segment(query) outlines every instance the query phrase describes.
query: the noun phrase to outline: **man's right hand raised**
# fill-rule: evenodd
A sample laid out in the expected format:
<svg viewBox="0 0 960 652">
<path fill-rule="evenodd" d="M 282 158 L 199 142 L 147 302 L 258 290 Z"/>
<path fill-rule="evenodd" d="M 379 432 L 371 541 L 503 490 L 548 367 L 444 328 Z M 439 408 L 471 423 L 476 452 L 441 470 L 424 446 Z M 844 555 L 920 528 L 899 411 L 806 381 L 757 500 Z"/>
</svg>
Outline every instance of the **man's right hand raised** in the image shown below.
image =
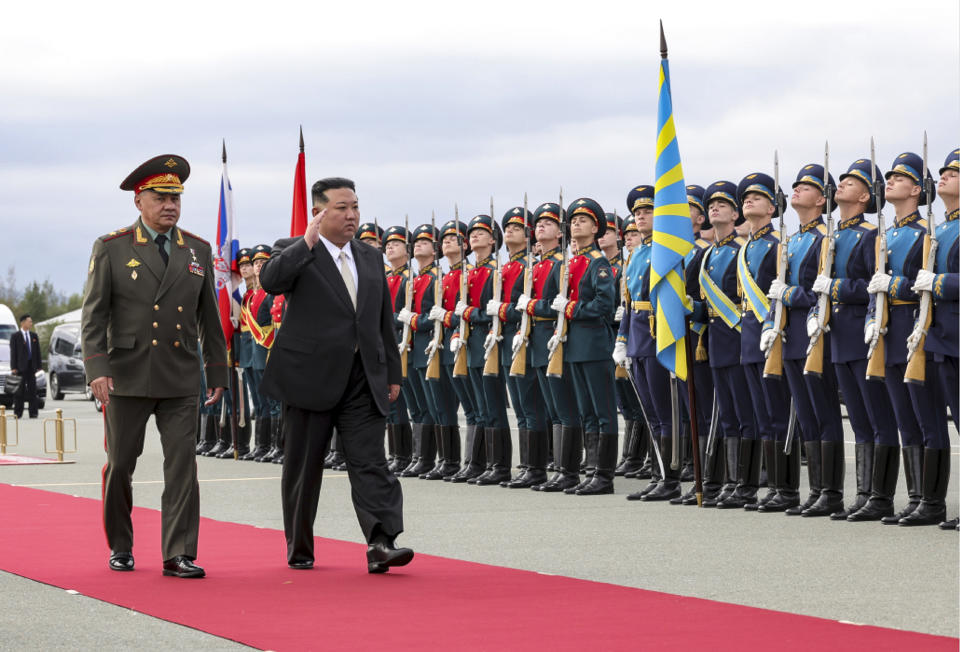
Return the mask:
<svg viewBox="0 0 960 652">
<path fill-rule="evenodd" d="M 323 209 L 311 220 L 306 229 L 304 235 L 304 242 L 311 251 L 319 240 L 320 230 L 320 225 L 325 215 L 327 209 Z"/>
<path fill-rule="evenodd" d="M 108 393 L 114 389 L 113 381 L 112 377 L 98 377 L 89 383 L 92 392 L 95 398 L 99 400 L 103 406 L 108 406 L 110 399 Z"/>
</svg>

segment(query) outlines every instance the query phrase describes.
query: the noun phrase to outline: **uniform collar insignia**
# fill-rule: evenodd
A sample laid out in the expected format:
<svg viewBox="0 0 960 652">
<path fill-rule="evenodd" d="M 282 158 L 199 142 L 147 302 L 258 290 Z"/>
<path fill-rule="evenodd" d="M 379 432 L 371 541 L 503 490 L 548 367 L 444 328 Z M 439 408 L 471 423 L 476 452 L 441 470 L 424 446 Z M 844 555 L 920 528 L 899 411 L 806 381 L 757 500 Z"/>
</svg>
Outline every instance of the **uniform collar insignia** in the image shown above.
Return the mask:
<svg viewBox="0 0 960 652">
<path fill-rule="evenodd" d="M 838 230 L 842 230 L 853 227 L 857 226 L 863 222 L 864 218 L 863 213 L 838 223 Z"/>
<path fill-rule="evenodd" d="M 919 211 L 914 211 L 914 212 L 906 216 L 901 220 L 895 222 L 895 227 L 901 227 L 916 221 L 920 219 L 920 215 Z"/>
<path fill-rule="evenodd" d="M 960 208 L 946 213 L 945 216 L 946 221 L 952 221 L 958 219 L 960 216 Z"/>
<path fill-rule="evenodd" d="M 732 232 L 714 244 L 714 247 L 718 248 L 728 244 L 734 240 L 737 236 L 736 231 L 732 231 Z"/>
<path fill-rule="evenodd" d="M 800 233 L 807 233 L 807 232 L 817 228 L 823 222 L 822 218 L 818 218 L 800 227 Z"/>
<path fill-rule="evenodd" d="M 591 244 L 579 249 L 578 251 L 578 255 L 586 255 L 593 251 L 595 249 L 594 245 Z"/>
<path fill-rule="evenodd" d="M 524 249 L 510 256 L 510 261 L 513 262 L 522 259 L 525 255 L 526 253 Z"/>
<path fill-rule="evenodd" d="M 772 224 L 767 224 L 759 229 L 751 235 L 751 240 L 754 241 L 758 240 L 764 236 L 772 231 Z"/>
<path fill-rule="evenodd" d="M 391 270 L 391 274 L 396 275 L 400 274 L 408 270 L 408 265 L 405 263 L 398 268 L 394 269 Z"/>
<path fill-rule="evenodd" d="M 653 235 L 652 237 L 652 233 L 650 236 L 642 236 L 642 238 L 641 243 L 644 245 L 648 245 L 652 243 Z"/>
<path fill-rule="evenodd" d="M 429 273 L 433 272 L 435 268 L 434 264 L 431 262 L 424 266 L 419 270 L 418 274 L 422 274 Z"/>
</svg>

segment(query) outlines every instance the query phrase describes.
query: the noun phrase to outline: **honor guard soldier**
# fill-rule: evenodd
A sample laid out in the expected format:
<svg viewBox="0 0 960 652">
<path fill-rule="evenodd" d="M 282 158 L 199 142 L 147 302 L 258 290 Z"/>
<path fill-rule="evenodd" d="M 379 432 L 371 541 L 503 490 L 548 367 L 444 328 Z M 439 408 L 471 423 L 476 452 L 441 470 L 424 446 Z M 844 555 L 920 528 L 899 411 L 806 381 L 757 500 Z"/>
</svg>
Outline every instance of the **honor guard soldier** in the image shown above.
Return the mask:
<svg viewBox="0 0 960 652">
<path fill-rule="evenodd" d="M 670 391 L 672 381 L 668 371 L 656 359 L 655 323 L 654 312 L 649 293 L 649 276 L 652 245 L 654 186 L 640 185 L 628 192 L 627 207 L 632 213 L 642 240 L 632 254 L 625 273 L 628 308 L 621 321 L 613 354 L 614 361 L 621 366 L 632 365 L 632 381 L 635 385 L 649 429 L 652 450 L 658 462 L 653 465 L 651 483 L 643 489 L 627 496 L 627 500 L 669 500 L 680 495 L 679 469 L 673 471 L 663 458 L 672 445 L 673 412 Z"/>
<path fill-rule="evenodd" d="M 468 238 L 476 260 L 475 267 L 468 272 L 467 297 L 460 297 L 454 313 L 469 324 L 469 337 L 465 343 L 455 335 L 450 345 L 454 350 L 466 345 L 470 381 L 478 415 L 478 424 L 471 458 L 477 459 L 478 447 L 483 443 L 486 455 L 486 470 L 478 476 L 467 480 L 470 484 L 489 485 L 510 480 L 512 445 L 506 407 L 506 390 L 503 371 L 496 360 L 496 374 L 485 373 L 488 352 L 493 345 L 487 339 L 494 318 L 487 314 L 486 306 L 493 297 L 495 283 L 499 274 L 498 252 L 502 243 L 503 235 L 500 227 L 490 215 L 477 215 L 468 224 Z"/>
<path fill-rule="evenodd" d="M 624 434 L 621 457 L 614 474 L 631 478 L 650 478 L 649 458 L 647 456 L 649 436 L 646 422 L 636 392 L 630 387 L 630 381 L 622 367 L 617 367 L 615 382 L 618 406 L 624 419 Z M 619 331 L 620 324 L 628 308 L 627 304 L 625 280 L 625 268 L 631 252 L 641 240 L 632 214 L 619 221 L 618 230 L 622 235 L 622 249 L 615 250 L 603 247 L 603 243 L 610 241 L 611 218 L 612 214 L 608 213 L 608 230 L 600 242 L 601 246 L 611 263 L 617 290 L 617 305 L 612 326 L 615 333 Z"/>
<path fill-rule="evenodd" d="M 947 156 L 939 176 L 938 192 L 946 207 L 945 221 L 937 226 L 937 240 L 938 244 L 935 267 L 932 273 L 925 271 L 919 273 L 913 289 L 932 291 L 935 304 L 934 319 L 927 333 L 925 349 L 928 355 L 933 354 L 938 367 L 941 392 L 946 398 L 955 425 L 960 431 L 960 409 L 958 405 L 958 350 L 960 346 L 958 342 L 958 295 L 960 291 L 958 280 L 958 269 L 960 265 L 960 241 L 960 220 L 960 149 L 956 149 Z M 941 529 L 958 529 L 958 518 L 940 523 Z"/>
<path fill-rule="evenodd" d="M 551 306 L 559 291 L 565 258 L 563 251 L 566 240 L 563 210 L 558 204 L 548 202 L 539 206 L 534 213 L 536 240 L 541 250 L 540 260 L 533 266 L 531 295 L 522 294 L 517 300 L 517 310 L 526 313 L 533 322 L 526 350 L 531 368 L 535 369 L 551 426 L 554 473 L 545 483 L 531 485 L 532 490 L 548 492 L 559 492 L 579 484 L 579 466 L 583 439 L 580 420 L 577 413 L 571 375 L 567 370 L 569 363 L 565 360 L 556 359 L 557 369 L 549 370 L 551 359 L 548 345 L 555 332 L 557 312 Z M 534 466 L 539 463 L 539 451 L 550 449 L 544 432 L 543 437 L 536 442 L 537 457 L 530 457 L 530 472 L 538 471 Z M 533 439 L 540 437 L 540 433 L 530 433 Z M 512 345 L 518 349 L 522 343 Z"/>
<path fill-rule="evenodd" d="M 704 254 L 699 272 L 700 300 L 695 300 L 691 322 L 707 322 L 707 343 L 708 359 L 715 391 L 716 418 L 712 419 L 707 440 L 706 459 L 703 469 L 704 507 L 713 507 L 733 496 L 736 486 L 741 440 L 753 436 L 754 423 L 753 406 L 741 360 L 741 293 L 737 275 L 737 264 L 740 250 L 746 241 L 736 234 L 735 227 L 740 219 L 736 184 L 721 179 L 708 186 L 704 194 L 704 202 L 715 237 L 714 243 Z M 724 485 L 724 469 L 728 480 Z"/>
<path fill-rule="evenodd" d="M 802 511 L 801 516 L 828 516 L 843 511 L 843 483 L 845 464 L 842 423 L 835 374 L 831 364 L 818 363 L 819 373 L 805 373 L 809 342 L 818 323 L 816 312 L 819 296 L 813 290 L 813 282 L 821 272 L 821 261 L 825 261 L 828 229 L 822 216 L 832 220 L 827 210 L 834 210 L 833 195 L 836 187 L 832 175 L 825 176 L 824 166 L 810 163 L 800 170 L 794 183 L 791 204 L 799 217 L 800 229 L 786 241 L 787 254 L 784 280 L 774 279 L 766 296 L 773 302 L 781 302 L 786 316 L 784 332 L 780 335 L 771 310 L 762 337 L 761 348 L 767 350 L 775 337 L 782 336 L 782 367 L 806 444 L 810 487 L 820 487 L 820 495 L 816 502 Z M 829 360 L 831 348 L 831 334 L 824 332 L 818 335 L 822 340 L 822 358 Z M 768 468 L 782 468 L 786 462 L 772 458 L 767 459 Z M 769 451 L 783 456 L 782 447 L 777 445 L 778 451 Z M 819 455 L 809 452 L 819 446 Z"/>
<path fill-rule="evenodd" d="M 259 382 L 260 377 L 254 369 L 254 347 L 255 343 L 251 329 L 253 319 L 248 305 L 256 290 L 256 276 L 253 269 L 253 248 L 245 248 L 238 251 L 237 266 L 245 286 L 240 303 L 240 312 L 238 320 L 240 328 L 239 336 L 234 336 L 235 348 L 235 358 L 239 372 L 238 395 L 240 402 L 237 413 L 243 412 L 243 421 L 239 428 L 237 440 L 237 451 L 238 459 L 249 460 L 251 451 L 249 445 L 251 437 L 251 420 L 260 410 Z M 221 458 L 233 458 L 234 452 L 232 446 L 216 457 Z"/>
<path fill-rule="evenodd" d="M 90 260 L 82 310 L 82 344 L 86 374 L 95 397 L 103 402 L 107 461 L 103 471 L 103 523 L 110 551 L 109 568 L 116 571 L 133 571 L 132 476 L 144 444 L 146 423 L 153 414 L 163 449 L 164 486 L 161 501 L 161 546 L 164 575 L 186 578 L 204 577 L 204 569 L 196 565 L 200 510 L 194 437 L 197 421 L 197 392 L 206 373 L 208 405 L 215 404 L 228 381 L 227 358 L 214 284 L 214 271 L 210 244 L 176 226 L 180 216 L 180 195 L 191 168 L 185 159 L 175 155 L 162 155 L 143 163 L 122 182 L 121 189 L 133 191 L 140 216 L 134 223 L 95 240 Z M 202 348 L 203 363 L 197 355 L 198 337 Z"/>
<path fill-rule="evenodd" d="M 276 329 L 272 313 L 272 308 L 275 302 L 275 296 L 267 293 L 259 286 L 259 271 L 271 255 L 271 246 L 264 244 L 253 247 L 253 266 L 257 279 L 258 291 L 251 303 L 251 331 L 255 340 L 254 355 L 254 366 L 261 378 L 276 335 Z M 281 402 L 260 393 L 261 411 L 257 416 L 257 446 L 253 460 L 257 462 L 272 462 L 281 452 L 280 439 L 281 425 Z"/>
<path fill-rule="evenodd" d="M 533 214 L 521 206 L 510 208 L 502 217 L 501 222 L 509 259 L 502 267 L 501 278 L 502 287 L 501 300 L 490 299 L 486 307 L 487 314 L 500 320 L 502 339 L 499 349 L 501 370 L 504 375 L 517 422 L 520 464 L 520 471 L 514 479 L 501 482 L 502 486 L 513 488 L 526 488 L 546 481 L 546 436 L 543 400 L 536 374 L 530 364 L 529 356 L 524 356 L 524 364 L 514 369 L 512 344 L 522 324 L 530 323 L 516 308 L 516 302 L 523 293 L 528 271 L 532 282 L 532 246 L 535 242 L 533 222 Z M 531 457 L 535 458 L 531 470 Z"/>
<path fill-rule="evenodd" d="M 874 196 L 874 181 L 881 178 L 882 172 L 867 159 L 857 159 L 840 178 L 834 198 L 841 212 L 834 236 L 835 245 L 833 270 L 822 270 L 812 288 L 814 292 L 828 292 L 830 299 L 830 356 L 855 439 L 856 500 L 845 510 L 830 515 L 832 520 L 867 520 L 868 509 L 862 516 L 850 517 L 865 507 L 873 492 L 879 499 L 884 495 L 882 487 L 897 481 L 899 445 L 895 419 L 882 383 L 866 381 L 867 347 L 863 340 L 863 325 L 869 299 L 866 289 L 874 271 L 877 227 L 866 221 L 865 213 L 876 213 L 884 202 L 882 188 L 879 197 Z M 889 462 L 891 454 L 895 463 L 891 476 Z"/>
<path fill-rule="evenodd" d="M 613 493 L 613 480 L 617 457 L 618 431 L 614 384 L 614 370 L 610 362 L 613 347 L 612 318 L 615 310 L 617 293 L 610 263 L 597 247 L 596 240 L 602 236 L 606 228 L 606 216 L 599 204 L 590 198 L 579 198 L 568 206 L 571 239 L 577 246 L 577 253 L 569 262 L 568 294 L 559 293 L 551 304 L 552 309 L 565 316 L 567 326 L 565 342 L 559 328 L 548 343 L 548 350 L 553 354 L 562 341 L 564 345 L 562 352 L 572 378 L 578 409 L 583 419 L 587 460 L 596 459 L 596 469 L 590 477 L 578 486 L 566 491 L 578 495 L 595 495 Z"/>
<path fill-rule="evenodd" d="M 414 455 L 413 446 L 414 437 L 410 421 L 412 415 L 415 421 L 420 415 L 416 413 L 417 407 L 411 396 L 407 381 L 405 379 L 398 400 L 391 403 L 387 423 L 388 449 L 393 453 L 393 460 L 388 466 L 388 470 L 398 475 L 410 466 Z M 383 252 L 391 268 L 386 277 L 394 311 L 397 343 L 402 341 L 403 324 L 396 319 L 404 304 L 407 283 L 409 279 L 409 256 L 407 231 L 404 227 L 395 225 L 387 228 L 384 234 Z"/>
<path fill-rule="evenodd" d="M 466 283 L 464 276 L 470 268 L 466 258 L 471 253 L 467 236 L 467 226 L 462 221 L 450 220 L 441 227 L 441 252 L 448 262 L 448 272 L 442 276 L 441 303 L 430 308 L 429 319 L 442 323 L 443 331 L 442 339 L 437 344 L 440 350 L 434 354 L 440 356 L 441 372 L 444 384 L 451 389 L 462 408 L 466 425 L 464 448 L 464 464 L 460 467 L 461 449 L 458 427 L 454 430 L 449 441 L 450 451 L 440 451 L 445 464 L 455 465 L 459 467 L 442 477 L 444 481 L 460 483 L 479 475 L 485 470 L 485 450 L 476 460 L 470 456 L 475 446 L 478 425 L 474 398 L 468 375 L 459 376 L 454 373 L 455 355 L 450 346 L 451 339 L 460 327 L 460 318 L 454 312 L 459 299 L 461 287 Z M 442 409 L 452 410 L 456 419 L 456 404 L 448 396 L 444 400 L 438 396 L 437 400 Z"/>
<path fill-rule="evenodd" d="M 886 200 L 895 206 L 896 216 L 894 224 L 886 230 L 886 266 L 878 268 L 866 289 L 872 296 L 865 329 L 865 341 L 870 342 L 878 328 L 882 330 L 882 315 L 878 314 L 877 295 L 883 295 L 885 304 L 889 304 L 884 342 L 884 381 L 893 407 L 901 437 L 901 446 L 909 503 L 900 513 L 883 516 L 881 523 L 926 524 L 932 514 L 943 520 L 944 506 L 943 497 L 935 498 L 941 486 L 931 486 L 931 500 L 926 508 L 912 520 L 908 518 L 921 504 L 925 466 L 929 466 L 931 481 L 939 476 L 942 463 L 949 466 L 949 447 L 944 400 L 936 382 L 921 384 L 905 381 L 907 369 L 907 340 L 913 330 L 919 297 L 912 287 L 919 271 L 924 266 L 924 253 L 928 250 L 927 221 L 921 218 L 918 207 L 934 200 L 923 187 L 925 163 L 919 155 L 908 152 L 899 155 L 886 175 Z M 926 379 L 936 379 L 933 356 L 927 356 L 923 369 Z M 944 478 L 942 488 L 945 496 L 946 482 Z"/>
<path fill-rule="evenodd" d="M 413 254 L 418 266 L 417 274 L 411 282 L 413 286 L 412 305 L 409 309 L 405 306 L 399 312 L 398 319 L 412 331 L 409 344 L 407 381 L 416 401 L 429 417 L 418 428 L 414 425 L 414 448 L 418 453 L 412 467 L 401 476 L 425 478 L 427 474 L 436 468 L 435 463 L 438 450 L 441 425 L 445 425 L 441 419 L 434 393 L 427 385 L 426 373 L 427 361 L 427 347 L 432 338 L 434 323 L 427 318 L 434 301 L 434 286 L 438 279 L 434 262 L 434 246 L 438 238 L 436 230 L 431 224 L 422 224 L 412 231 Z"/>
<path fill-rule="evenodd" d="M 367 244 L 378 250 L 382 250 L 382 242 L 385 231 L 374 222 L 368 222 L 359 225 L 357 232 L 354 237 L 358 240 Z M 391 268 L 388 264 L 384 263 L 384 269 L 385 273 L 389 273 Z"/>
<path fill-rule="evenodd" d="M 693 453 L 688 420 L 684 420 L 684 430 L 681 450 L 685 452 L 690 448 L 691 454 L 699 454 L 703 478 L 710 478 L 710 487 L 704 487 L 704 493 L 715 494 L 719 492 L 722 479 L 722 468 L 717 467 L 717 455 L 708 458 L 706 453 L 707 435 L 710 425 L 714 396 L 713 381 L 709 363 L 707 324 L 705 312 L 702 321 L 690 321 L 688 337 L 695 343 L 693 364 L 691 370 L 694 375 L 697 408 L 698 432 L 705 434 L 698 438 L 699 450 Z M 702 230 L 713 228 L 707 216 L 704 200 L 705 188 L 691 184 L 686 189 L 693 233 L 695 239 L 694 246 L 686 255 L 683 266 L 687 296 L 700 300 L 701 294 L 699 277 L 704 256 L 712 245 L 700 237 Z M 697 505 L 696 490 L 692 489 L 682 496 L 670 500 L 671 504 Z M 689 397 L 686 381 L 679 381 L 680 395 L 686 416 L 690 414 Z M 692 457 L 681 472 L 681 480 L 692 480 Z M 688 470 L 691 476 L 684 476 Z M 713 467 L 707 468 L 708 461 Z"/>
<path fill-rule="evenodd" d="M 251 337 L 251 365 L 249 371 L 245 373 L 245 380 L 252 396 L 255 413 L 254 446 L 246 455 L 239 457 L 243 460 L 252 460 L 265 456 L 269 449 L 271 438 L 271 408 L 260 392 L 260 381 L 265 368 L 268 348 L 263 343 L 269 338 L 272 344 L 273 332 L 268 310 L 265 315 L 265 324 L 260 310 L 264 303 L 272 303 L 273 297 L 265 292 L 259 285 L 258 272 L 264 261 L 269 259 L 271 249 L 266 245 L 258 245 L 251 249 L 251 269 L 253 273 L 250 286 L 241 303 L 241 322 L 246 324 Z"/>
<path fill-rule="evenodd" d="M 273 426 L 275 430 L 271 447 L 263 461 L 275 464 L 282 464 L 284 460 L 284 450 L 285 438 L 282 426 L 282 403 L 271 398 L 279 415 Z M 273 303 L 269 308 L 269 312 L 272 326 L 274 340 L 279 331 L 284 317 L 286 304 L 284 294 L 274 296 Z"/>
</svg>

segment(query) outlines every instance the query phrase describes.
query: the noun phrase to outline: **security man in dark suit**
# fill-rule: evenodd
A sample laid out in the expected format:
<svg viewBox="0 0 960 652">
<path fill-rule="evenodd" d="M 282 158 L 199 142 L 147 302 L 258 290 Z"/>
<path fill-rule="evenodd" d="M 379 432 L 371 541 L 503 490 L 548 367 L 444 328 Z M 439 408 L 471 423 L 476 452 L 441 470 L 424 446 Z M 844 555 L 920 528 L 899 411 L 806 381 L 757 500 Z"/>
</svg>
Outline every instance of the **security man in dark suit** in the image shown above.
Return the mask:
<svg viewBox="0 0 960 652">
<path fill-rule="evenodd" d="M 353 505 L 367 543 L 368 573 L 381 573 L 411 561 L 414 551 L 396 547 L 395 538 L 403 531 L 402 492 L 398 479 L 388 472 L 383 445 L 383 435 L 389 404 L 399 396 L 401 375 L 390 292 L 382 272 L 382 259 L 379 251 L 353 239 L 360 211 L 352 180 L 341 178 L 320 179 L 312 188 L 313 216 L 302 237 L 278 239 L 259 277 L 268 293 L 287 295 L 286 314 L 263 378 L 263 392 L 284 403 L 285 448 L 281 488 L 288 565 L 295 569 L 312 569 L 314 558 L 313 526 L 318 505 L 324 456 L 334 429 L 339 433 L 352 489 Z"/>
<path fill-rule="evenodd" d="M 19 321 L 20 329 L 11 336 L 9 341 L 10 351 L 10 374 L 22 376 L 21 386 L 15 394 L 14 403 L 14 411 L 17 418 L 22 418 L 24 402 L 28 403 L 28 413 L 30 418 L 38 418 L 38 404 L 36 388 L 36 372 L 42 368 L 42 358 L 38 336 L 32 331 L 33 321 L 29 314 L 23 314 Z"/>
<path fill-rule="evenodd" d="M 226 349 L 218 311 L 210 244 L 176 226 L 180 216 L 180 195 L 190 170 L 187 160 L 175 155 L 161 155 L 142 164 L 121 183 L 121 190 L 132 190 L 141 217 L 133 224 L 96 239 L 91 255 L 82 310 L 82 343 L 86 375 L 94 394 L 104 405 L 107 461 L 103 473 L 104 526 L 111 551 L 110 569 L 120 571 L 133 570 L 132 475 L 143 446 L 146 422 L 153 414 L 164 450 L 164 489 L 161 501 L 163 574 L 181 577 L 203 577 L 205 571 L 195 564 L 199 523 L 199 499 L 195 447 L 199 387 L 205 370 L 209 405 L 217 402 L 227 384 Z M 203 366 L 197 355 L 198 336 L 203 351 Z"/>
</svg>

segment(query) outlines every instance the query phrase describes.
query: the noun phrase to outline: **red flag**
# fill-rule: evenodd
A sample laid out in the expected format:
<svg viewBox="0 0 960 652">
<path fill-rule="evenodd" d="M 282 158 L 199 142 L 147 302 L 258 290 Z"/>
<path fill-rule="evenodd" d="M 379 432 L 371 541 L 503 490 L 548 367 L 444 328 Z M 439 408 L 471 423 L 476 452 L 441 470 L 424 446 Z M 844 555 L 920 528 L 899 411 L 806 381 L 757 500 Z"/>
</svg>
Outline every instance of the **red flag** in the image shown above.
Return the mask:
<svg viewBox="0 0 960 652">
<path fill-rule="evenodd" d="M 295 174 L 291 224 L 290 233 L 291 237 L 302 236 L 305 232 L 307 225 L 307 199 L 305 169 L 305 160 L 303 136 L 301 126 L 300 137 L 300 151 L 298 156 Z"/>
</svg>

